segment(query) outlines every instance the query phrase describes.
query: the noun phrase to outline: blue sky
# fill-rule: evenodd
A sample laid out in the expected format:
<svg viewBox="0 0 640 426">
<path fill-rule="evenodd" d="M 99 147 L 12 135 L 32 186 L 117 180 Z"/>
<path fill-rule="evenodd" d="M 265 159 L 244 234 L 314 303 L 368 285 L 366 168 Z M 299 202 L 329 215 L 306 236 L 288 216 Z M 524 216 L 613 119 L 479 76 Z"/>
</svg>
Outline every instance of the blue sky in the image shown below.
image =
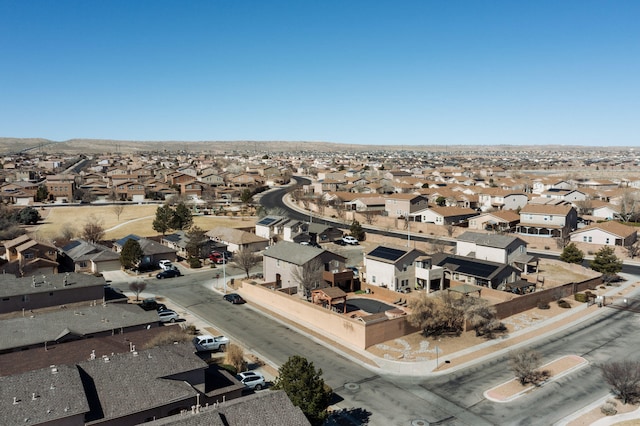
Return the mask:
<svg viewBox="0 0 640 426">
<path fill-rule="evenodd" d="M 0 0 L 0 137 L 40 137 L 59 141 L 75 138 L 134 140 L 257 140 L 324 141 L 351 144 L 425 145 L 538 144 L 640 146 L 640 1 L 568 0 L 558 1 L 438 0 L 397 1 L 375 0 L 204 0 L 200 1 L 94 0 Z"/>
</svg>

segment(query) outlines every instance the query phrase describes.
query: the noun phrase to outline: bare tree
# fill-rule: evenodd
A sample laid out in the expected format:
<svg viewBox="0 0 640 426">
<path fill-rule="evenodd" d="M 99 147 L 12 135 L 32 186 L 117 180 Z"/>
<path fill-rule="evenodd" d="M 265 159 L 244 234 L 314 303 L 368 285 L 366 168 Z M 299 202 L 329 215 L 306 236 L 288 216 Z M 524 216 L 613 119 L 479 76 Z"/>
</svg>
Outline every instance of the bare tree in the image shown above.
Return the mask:
<svg viewBox="0 0 640 426">
<path fill-rule="evenodd" d="M 247 363 L 244 358 L 244 352 L 242 348 L 238 345 L 234 344 L 230 344 L 225 355 L 225 364 L 233 366 L 237 372 L 245 371 L 247 367 Z"/>
<path fill-rule="evenodd" d="M 541 358 L 539 353 L 535 351 L 526 349 L 520 349 L 510 353 L 510 364 L 512 369 L 518 380 L 522 385 L 531 384 L 538 386 L 540 383 L 548 378 L 550 374 L 548 370 L 539 370 L 541 363 Z"/>
<path fill-rule="evenodd" d="M 447 246 L 440 240 L 433 240 L 435 241 L 431 243 L 431 251 L 435 253 L 444 253 Z"/>
<path fill-rule="evenodd" d="M 328 203 L 327 202 L 322 195 L 321 195 L 316 198 L 315 202 L 317 207 L 318 212 L 320 215 L 324 215 L 326 207 Z"/>
<path fill-rule="evenodd" d="M 640 252 L 640 241 L 637 241 L 629 245 L 625 246 L 627 253 L 631 258 L 632 259 L 636 257 Z"/>
<path fill-rule="evenodd" d="M 338 200 L 333 204 L 333 206 L 335 210 L 337 219 L 341 222 L 345 222 L 346 216 L 346 208 L 342 202 Z"/>
<path fill-rule="evenodd" d="M 578 214 L 580 215 L 584 215 L 591 214 L 593 209 L 593 204 L 591 199 L 587 198 L 588 199 L 576 201 L 574 203 L 577 208 Z"/>
<path fill-rule="evenodd" d="M 247 279 L 249 276 L 250 269 L 257 265 L 260 260 L 260 256 L 254 253 L 247 249 L 241 249 L 234 255 L 233 262 L 241 269 L 245 271 Z"/>
<path fill-rule="evenodd" d="M 136 302 L 139 301 L 139 295 L 145 290 L 147 285 L 145 281 L 141 280 L 136 280 L 138 281 L 134 281 L 129 284 L 129 289 L 135 293 L 136 297 Z"/>
<path fill-rule="evenodd" d="M 125 208 L 125 205 L 121 204 L 113 204 L 112 207 L 112 211 L 117 217 L 118 222 L 120 219 L 120 217 L 123 212 Z"/>
<path fill-rule="evenodd" d="M 308 299 L 313 288 L 319 287 L 322 279 L 322 273 L 324 269 L 324 266 L 320 260 L 316 258 L 308 262 L 302 266 L 293 267 L 292 272 L 292 276 L 298 283 L 301 288 L 304 289 L 304 296 Z"/>
<path fill-rule="evenodd" d="M 365 222 L 369 225 L 376 223 L 379 217 L 379 213 L 374 211 L 368 210 L 364 210 L 362 213 L 364 217 Z"/>
<path fill-rule="evenodd" d="M 637 213 L 638 209 L 638 198 L 635 192 L 630 190 L 626 190 L 622 195 L 620 202 L 620 213 L 616 216 L 623 222 L 629 222 L 633 216 Z"/>
<path fill-rule="evenodd" d="M 621 400 L 624 404 L 631 403 L 637 403 L 640 399 L 640 361 L 630 360 L 622 360 L 624 361 L 610 362 L 600 366 L 604 380 L 610 385 L 615 396 Z"/>
<path fill-rule="evenodd" d="M 447 234 L 450 237 L 452 237 L 455 229 L 454 225 L 450 224 L 446 224 L 445 227 Z"/>
<path fill-rule="evenodd" d="M 96 217 L 96 216 L 92 214 L 87 217 L 87 221 L 83 227 L 81 234 L 82 238 L 92 243 L 96 243 L 100 241 L 104 236 L 105 232 L 101 219 Z"/>
</svg>

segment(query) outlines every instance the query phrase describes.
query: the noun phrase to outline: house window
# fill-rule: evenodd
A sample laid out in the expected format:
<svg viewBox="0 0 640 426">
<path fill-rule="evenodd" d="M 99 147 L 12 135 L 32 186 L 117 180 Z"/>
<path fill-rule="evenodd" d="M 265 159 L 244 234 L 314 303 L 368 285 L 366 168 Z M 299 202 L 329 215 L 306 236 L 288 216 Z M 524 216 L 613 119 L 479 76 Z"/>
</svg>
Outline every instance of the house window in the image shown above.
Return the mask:
<svg viewBox="0 0 640 426">
<path fill-rule="evenodd" d="M 372 276 L 372 283 L 376 283 L 376 276 L 374 276 L 376 275 Z"/>
<path fill-rule="evenodd" d="M 79 267 L 82 268 L 86 268 L 87 266 L 87 262 L 85 261 L 82 261 L 78 262 Z"/>
<path fill-rule="evenodd" d="M 34 254 L 30 252 L 26 252 L 25 254 L 24 252 L 24 258 L 27 259 L 32 259 L 34 258 Z"/>
<path fill-rule="evenodd" d="M 276 261 L 276 266 L 280 267 L 278 266 L 280 266 L 280 261 L 278 258 Z"/>
<path fill-rule="evenodd" d="M 587 236 L 583 236 L 583 242 L 587 242 L 588 240 Z"/>
<path fill-rule="evenodd" d="M 591 243 L 592 242 L 592 238 L 590 235 L 588 238 L 588 242 Z"/>
<path fill-rule="evenodd" d="M 27 295 L 23 295 L 22 298 L 22 302 L 28 302 L 29 300 L 29 296 Z"/>
<path fill-rule="evenodd" d="M 53 296 L 55 294 L 53 292 L 49 292 L 49 296 Z"/>
<path fill-rule="evenodd" d="M 610 238 L 606 238 L 606 244 L 609 244 L 610 242 Z"/>
</svg>

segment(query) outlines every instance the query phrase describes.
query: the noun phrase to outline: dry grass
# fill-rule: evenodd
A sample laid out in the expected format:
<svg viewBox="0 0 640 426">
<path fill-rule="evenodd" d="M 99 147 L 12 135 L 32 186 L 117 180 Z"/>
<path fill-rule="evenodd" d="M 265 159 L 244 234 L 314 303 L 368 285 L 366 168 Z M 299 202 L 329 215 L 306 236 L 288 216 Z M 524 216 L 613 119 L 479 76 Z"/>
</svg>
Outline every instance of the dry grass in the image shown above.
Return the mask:
<svg viewBox="0 0 640 426">
<path fill-rule="evenodd" d="M 134 234 L 145 237 L 159 235 L 152 227 L 152 223 L 155 216 L 157 205 L 132 205 L 126 206 L 120 216 L 119 220 L 113 209 L 113 206 L 81 206 L 47 207 L 39 212 L 44 219 L 35 230 L 36 238 L 44 240 L 54 240 L 60 236 L 61 229 L 66 226 L 70 226 L 78 234 L 84 225 L 93 217 L 100 221 L 105 230 L 105 239 L 118 239 L 130 234 Z M 248 218 L 217 216 L 206 216 L 194 216 L 194 224 L 206 231 L 216 226 L 238 227 L 253 226 L 256 218 Z"/>
</svg>

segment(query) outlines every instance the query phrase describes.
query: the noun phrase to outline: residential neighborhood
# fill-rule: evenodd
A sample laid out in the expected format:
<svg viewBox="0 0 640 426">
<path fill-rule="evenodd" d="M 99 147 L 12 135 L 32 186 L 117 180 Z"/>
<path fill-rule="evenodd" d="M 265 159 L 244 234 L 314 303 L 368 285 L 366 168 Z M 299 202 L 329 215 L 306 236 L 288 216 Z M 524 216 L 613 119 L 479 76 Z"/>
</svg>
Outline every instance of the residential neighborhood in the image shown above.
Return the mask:
<svg viewBox="0 0 640 426">
<path fill-rule="evenodd" d="M 606 177 L 587 162 L 591 155 L 572 155 L 571 162 L 584 168 L 584 176 L 547 166 L 524 173 L 523 167 L 532 167 L 531 156 L 503 158 L 500 168 L 480 154 L 430 156 L 416 162 L 416 155 L 383 151 L 357 155 L 318 152 L 303 159 L 294 153 L 213 155 L 180 153 L 113 155 L 16 154 L 3 157 L 1 192 L 4 210 L 46 215 L 3 240 L 0 318 L 4 335 L 0 352 L 0 381 L 12 415 L 30 417 L 32 425 L 58 421 L 67 424 L 179 424 L 178 416 L 225 416 L 236 407 L 258 407 L 276 398 L 283 409 L 280 415 L 298 423 L 301 414 L 280 391 L 247 392 L 236 376 L 211 362 L 215 354 L 198 351 L 189 342 L 166 346 L 155 344 L 165 330 L 187 330 L 188 310 L 175 306 L 161 293 L 195 283 L 209 294 L 230 294 L 265 314 L 313 331 L 325 344 L 370 357 L 382 370 L 390 364 L 374 354 L 382 346 L 422 333 L 412 319 L 422 298 L 473 297 L 492 305 L 498 321 L 506 321 L 551 303 L 604 289 L 608 275 L 592 269 L 582 260 L 608 247 L 621 262 L 632 262 L 639 252 L 635 222 L 640 218 L 640 194 L 630 169 L 640 169 L 640 159 L 611 155 L 597 165 L 610 170 Z M 64 236 L 59 226 L 49 235 L 45 222 L 55 219 L 56 208 L 108 210 L 118 224 L 108 231 L 117 238 L 106 239 L 100 220 L 86 216 L 75 218 L 77 225 Z M 43 403 L 49 376 L 57 383 L 62 373 L 65 390 L 77 403 L 56 405 L 57 410 L 32 412 L 26 401 L 34 398 L 17 389 L 20 382 L 41 382 L 30 391 Z M 562 260 L 548 260 L 546 253 L 560 258 L 570 244 L 582 253 L 579 264 L 567 264 L 564 278 Z M 123 403 L 144 387 L 155 390 L 152 398 L 141 398 L 135 409 Z M 137 377 L 127 392 L 118 395 L 113 377 Z M 423 361 L 425 373 L 441 370 L 437 354 Z M 150 208 L 151 216 L 134 217 L 139 207 Z M 170 322 L 158 313 L 175 309 Z M 161 307 L 145 311 L 146 299 Z M 153 371 L 137 364 L 154 361 Z M 278 205 L 273 205 L 269 194 L 278 194 Z M 28 365 L 19 357 L 29 353 Z M 156 278 L 172 278 L 158 285 Z"/>
</svg>

